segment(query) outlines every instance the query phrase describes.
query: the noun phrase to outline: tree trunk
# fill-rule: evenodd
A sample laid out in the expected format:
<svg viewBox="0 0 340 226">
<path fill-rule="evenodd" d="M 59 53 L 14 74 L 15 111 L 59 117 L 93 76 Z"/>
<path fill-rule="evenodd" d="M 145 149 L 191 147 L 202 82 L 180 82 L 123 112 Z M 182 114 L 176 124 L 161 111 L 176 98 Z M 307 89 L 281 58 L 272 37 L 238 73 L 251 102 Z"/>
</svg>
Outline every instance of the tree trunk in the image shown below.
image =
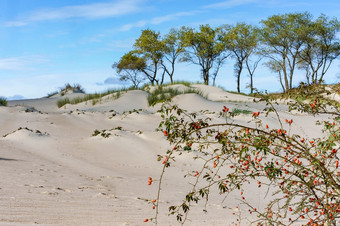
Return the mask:
<svg viewBox="0 0 340 226">
<path fill-rule="evenodd" d="M 240 78 L 243 67 L 243 64 L 239 62 L 238 63 L 238 68 L 239 66 L 237 73 L 237 90 L 239 94 L 240 92 Z"/>
<path fill-rule="evenodd" d="M 286 90 L 285 87 L 282 81 L 282 75 L 280 71 L 279 72 L 279 80 L 283 91 L 285 94 Z"/>
<path fill-rule="evenodd" d="M 175 62 L 172 62 L 172 70 L 170 74 L 169 75 L 171 83 L 172 85 L 173 83 L 173 76 L 175 68 L 174 70 L 174 68 Z"/>
<path fill-rule="evenodd" d="M 202 73 L 204 82 L 205 85 L 209 85 L 209 72 L 205 67 L 202 71 L 203 75 Z"/>
<path fill-rule="evenodd" d="M 287 73 L 285 69 L 283 71 L 284 82 L 286 83 L 284 83 L 285 87 L 285 91 L 284 92 L 288 91 L 289 89 L 289 84 L 287 76 Z M 281 74 L 280 77 L 281 79 Z"/>
</svg>

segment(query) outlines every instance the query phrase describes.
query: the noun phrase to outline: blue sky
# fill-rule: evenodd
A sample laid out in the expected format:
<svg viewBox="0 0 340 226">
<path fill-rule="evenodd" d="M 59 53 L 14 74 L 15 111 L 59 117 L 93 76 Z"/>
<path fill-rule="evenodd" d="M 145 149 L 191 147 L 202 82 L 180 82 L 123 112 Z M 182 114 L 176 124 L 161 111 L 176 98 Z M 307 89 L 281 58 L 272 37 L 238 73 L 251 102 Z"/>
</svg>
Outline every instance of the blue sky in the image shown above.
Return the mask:
<svg viewBox="0 0 340 226">
<path fill-rule="evenodd" d="M 316 17 L 323 13 L 330 17 L 340 16 L 340 0 L 197 0 L 48 0 L 0 0 L 0 95 L 9 98 L 17 97 L 34 98 L 41 97 L 61 87 L 66 83 L 79 83 L 89 92 L 102 91 L 124 85 L 116 79 L 114 70 L 110 67 L 114 62 L 118 61 L 123 54 L 131 50 L 134 42 L 141 34 L 141 30 L 149 28 L 164 34 L 168 32 L 170 28 L 183 26 L 197 27 L 201 24 L 209 24 L 215 26 L 245 22 L 256 25 L 263 19 L 275 14 L 309 11 Z M 280 86 L 276 76 L 261 66 L 255 74 L 255 87 L 272 91 L 280 91 Z M 217 85 L 222 86 L 229 90 L 236 90 L 236 82 L 233 73 L 233 62 L 231 58 L 223 67 L 217 79 Z M 195 81 L 201 80 L 199 67 L 180 62 L 176 66 L 175 79 Z M 332 83 L 337 81 L 339 61 L 336 61 L 327 76 L 326 81 Z M 242 83 L 242 90 L 247 92 L 246 85 L 249 81 L 248 76 L 244 75 L 241 79 Z M 296 82 L 304 78 L 297 74 Z"/>
</svg>

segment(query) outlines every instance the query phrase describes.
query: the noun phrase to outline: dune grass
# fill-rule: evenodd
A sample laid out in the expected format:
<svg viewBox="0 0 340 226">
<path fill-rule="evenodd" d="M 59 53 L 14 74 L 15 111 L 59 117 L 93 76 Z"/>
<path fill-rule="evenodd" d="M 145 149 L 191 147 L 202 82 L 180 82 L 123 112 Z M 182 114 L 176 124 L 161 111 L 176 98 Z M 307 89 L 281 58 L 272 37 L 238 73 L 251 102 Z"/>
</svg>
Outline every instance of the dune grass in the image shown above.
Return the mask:
<svg viewBox="0 0 340 226">
<path fill-rule="evenodd" d="M 112 99 L 117 99 L 121 96 L 123 91 L 127 91 L 123 89 L 119 89 L 121 90 L 109 90 L 103 93 L 86 94 L 85 96 L 81 97 L 77 97 L 72 99 L 68 98 L 67 97 L 58 101 L 57 100 L 57 104 L 58 108 L 60 108 L 67 104 L 71 104 L 74 105 L 79 103 L 91 101 L 92 105 L 96 105 L 96 104 L 101 102 L 103 97 L 112 94 Z"/>
<path fill-rule="evenodd" d="M 279 99 L 287 99 L 289 98 L 298 101 L 302 101 L 315 99 L 324 94 L 329 95 L 333 93 L 339 92 L 340 94 L 340 85 L 338 84 L 328 85 L 322 84 L 318 84 L 308 85 L 303 83 L 298 86 L 298 87 L 290 89 L 285 93 L 271 93 L 267 94 L 270 98 L 274 100 Z M 328 90 L 327 87 L 331 89 L 332 91 Z M 308 96 L 307 100 L 306 96 Z"/>
<path fill-rule="evenodd" d="M 69 85 L 71 84 L 67 83 L 62 87 L 58 89 L 60 90 L 56 91 L 53 92 L 49 93 L 48 93 L 46 97 L 49 98 L 55 95 L 60 93 L 61 96 L 63 96 L 68 92 L 81 93 L 85 93 L 85 91 L 83 87 L 79 84 Z"/>
<path fill-rule="evenodd" d="M 155 105 L 155 104 L 164 102 L 169 101 L 174 97 L 178 95 L 190 93 L 194 93 L 200 95 L 205 98 L 207 98 L 207 96 L 203 94 L 203 92 L 194 88 L 189 88 L 183 91 L 178 91 L 180 90 L 176 89 L 170 87 L 158 86 L 155 90 L 151 92 L 149 90 L 148 100 L 148 104 L 151 106 Z"/>
<path fill-rule="evenodd" d="M 189 87 L 192 85 L 199 84 L 203 85 L 204 83 L 198 81 L 194 82 L 187 81 L 183 80 L 177 80 L 172 83 L 174 84 L 168 83 L 164 83 L 162 86 L 178 85 L 183 85 Z"/>
<path fill-rule="evenodd" d="M 114 90 L 109 90 L 103 93 L 88 94 L 84 96 L 71 99 L 67 97 L 56 102 L 59 109 L 67 104 L 76 104 L 84 102 L 92 101 L 92 105 L 102 102 L 102 98 L 110 94 L 114 94 L 112 99 L 117 99 L 121 96 L 122 92 L 126 92 L 129 90 L 142 90 L 148 92 L 148 102 L 150 106 L 154 105 L 161 102 L 170 101 L 174 97 L 181 94 L 194 93 L 202 96 L 207 99 L 207 96 L 203 94 L 203 92 L 197 89 L 193 88 L 189 88 L 184 91 L 180 91 L 176 89 L 169 87 L 171 84 L 167 84 L 157 87 L 154 91 L 150 92 L 150 84 L 145 84 L 140 88 L 126 88 Z M 183 81 L 177 81 L 173 84 L 180 84 L 184 85 L 188 87 L 194 83 Z M 66 84 L 64 90 L 71 89 L 69 84 Z M 195 84 L 200 84 L 199 82 Z"/>
<path fill-rule="evenodd" d="M 243 109 L 235 108 L 234 108 L 231 112 L 234 116 L 242 114 L 249 115 L 247 114 L 252 114 L 252 111 Z"/>
<path fill-rule="evenodd" d="M 71 91 L 75 93 L 85 93 L 85 91 L 83 87 L 79 84 L 70 85 L 68 82 L 67 84 L 65 84 L 64 88 L 60 88 L 60 92 L 61 96 L 64 96 L 67 92 Z"/>
<path fill-rule="evenodd" d="M 0 106 L 7 106 L 8 103 L 6 98 L 2 97 L 0 97 Z"/>
</svg>

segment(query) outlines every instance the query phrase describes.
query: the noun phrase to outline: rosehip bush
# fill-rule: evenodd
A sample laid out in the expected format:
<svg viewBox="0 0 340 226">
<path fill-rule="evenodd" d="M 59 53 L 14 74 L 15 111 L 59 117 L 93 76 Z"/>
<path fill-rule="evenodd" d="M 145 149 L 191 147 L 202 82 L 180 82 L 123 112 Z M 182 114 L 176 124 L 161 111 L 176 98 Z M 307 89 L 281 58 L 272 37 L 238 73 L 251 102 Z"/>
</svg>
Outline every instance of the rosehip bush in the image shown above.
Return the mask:
<svg viewBox="0 0 340 226">
<path fill-rule="evenodd" d="M 291 127 L 295 122 L 291 119 L 281 120 L 273 105 L 271 100 L 264 96 L 267 106 L 262 112 L 252 112 L 252 119 L 250 123 L 239 124 L 232 120 L 234 116 L 227 106 L 223 107 L 220 113 L 223 123 L 214 123 L 212 119 L 196 113 L 189 113 L 175 105 L 164 104 L 160 111 L 163 119 L 159 128 L 170 143 L 172 148 L 168 150 L 164 156 L 159 156 L 158 160 L 163 162 L 163 169 L 159 179 L 152 184 L 158 184 L 158 191 L 157 198 L 151 202 L 156 212 L 155 217 L 148 219 L 157 224 L 159 202 L 163 177 L 168 167 L 172 167 L 175 158 L 182 154 L 197 153 L 193 160 L 203 160 L 200 168 L 190 172 L 186 176 L 195 178 L 192 188 L 183 199 L 181 205 L 174 205 L 169 207 L 170 214 L 176 215 L 178 222 L 185 223 L 193 203 L 207 201 L 210 194 L 217 189 L 219 194 L 224 195 L 240 190 L 240 204 L 247 207 L 249 214 L 257 215 L 253 223 L 259 225 L 288 225 L 296 223 L 307 225 L 333 225 L 340 224 L 340 177 L 339 160 L 340 132 L 340 114 L 339 107 L 323 99 L 315 99 L 308 102 L 295 102 L 290 105 L 290 110 L 297 110 L 314 114 L 326 114 L 330 115 L 330 121 L 317 122 L 323 126 L 323 137 L 312 139 L 295 134 L 291 134 Z M 249 184 L 256 184 L 257 189 L 262 189 L 270 198 L 263 208 L 256 208 L 256 204 L 247 200 L 243 193 Z M 271 112 L 277 116 L 279 127 L 273 129 L 271 125 L 263 124 L 262 119 Z M 152 181 L 149 177 L 149 186 Z"/>
</svg>

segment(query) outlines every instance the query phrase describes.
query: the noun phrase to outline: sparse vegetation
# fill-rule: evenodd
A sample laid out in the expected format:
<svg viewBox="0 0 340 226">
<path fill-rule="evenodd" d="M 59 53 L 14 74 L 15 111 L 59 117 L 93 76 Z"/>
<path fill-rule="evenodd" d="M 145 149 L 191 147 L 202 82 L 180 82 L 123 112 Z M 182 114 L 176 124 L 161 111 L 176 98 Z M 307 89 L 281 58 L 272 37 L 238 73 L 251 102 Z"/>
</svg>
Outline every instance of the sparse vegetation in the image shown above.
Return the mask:
<svg viewBox="0 0 340 226">
<path fill-rule="evenodd" d="M 68 83 L 62 88 L 60 88 L 60 95 L 63 96 L 68 92 L 71 92 L 69 91 L 76 93 L 85 93 L 85 91 L 81 85 L 79 84 L 74 84 L 73 86 Z"/>
<path fill-rule="evenodd" d="M 7 106 L 8 102 L 7 102 L 6 98 L 2 97 L 0 97 L 0 106 Z"/>
<path fill-rule="evenodd" d="M 112 97 L 112 99 L 117 99 L 121 97 L 121 92 L 125 90 L 126 92 L 126 89 L 122 89 L 120 90 L 109 90 L 103 93 L 100 93 L 88 94 L 83 97 L 78 97 L 71 99 L 67 98 L 67 97 L 58 101 L 57 102 L 57 106 L 60 108 L 67 104 L 76 104 L 88 101 L 92 101 L 92 105 L 96 105 L 96 104 L 101 102 L 102 98 L 108 95 L 113 94 Z"/>
<path fill-rule="evenodd" d="M 175 85 L 181 85 L 179 84 L 189 87 L 194 84 L 202 84 L 200 85 L 205 84 L 199 81 L 193 82 L 182 80 L 176 80 L 178 81 L 174 81 L 173 84 L 169 83 L 166 83 L 162 86 Z"/>
<path fill-rule="evenodd" d="M 104 130 L 106 129 L 99 131 L 101 130 L 96 129 L 96 131 L 95 129 L 92 135 L 93 137 L 96 136 L 100 135 L 101 136 L 104 138 L 110 138 L 108 137 L 112 136 L 112 132 L 111 134 L 110 131 L 115 131 L 113 130 L 119 131 L 123 131 L 123 128 L 120 126 L 118 126 L 114 128 L 109 130 Z M 114 136 L 118 136 L 120 135 L 114 134 Z"/>
<path fill-rule="evenodd" d="M 96 136 L 100 135 L 104 138 L 109 138 L 112 134 L 108 132 L 105 130 L 100 131 L 96 129 L 93 133 L 92 136 Z"/>
<path fill-rule="evenodd" d="M 57 103 L 58 108 L 62 108 L 61 107 L 67 104 L 70 104 L 70 102 L 69 98 L 63 98 L 65 99 L 58 100 Z"/>
<path fill-rule="evenodd" d="M 316 84 L 308 85 L 304 83 L 301 83 L 297 88 L 293 88 L 288 91 L 285 93 L 271 93 L 267 94 L 269 98 L 273 100 L 282 99 L 292 99 L 298 102 L 309 101 L 315 99 L 319 99 L 319 101 L 324 102 L 327 98 L 327 97 L 340 91 L 340 85 L 338 84 L 330 85 L 320 84 Z M 340 106 L 339 102 L 334 101 L 330 100 L 331 103 L 336 106 Z M 326 99 L 321 98 L 319 97 L 323 95 Z"/>
<path fill-rule="evenodd" d="M 31 129 L 30 129 L 27 127 L 19 127 L 18 129 L 10 133 L 3 135 L 4 138 L 10 135 L 10 134 L 14 134 L 16 132 L 21 130 L 25 130 L 29 132 L 37 134 L 39 136 L 48 136 L 49 134 L 45 132 L 44 133 L 39 130 L 35 130 L 35 131 Z"/>
<path fill-rule="evenodd" d="M 234 117 L 235 116 L 242 114 L 249 115 L 247 114 L 252 114 L 252 111 L 243 109 L 235 108 L 231 111 L 231 113 Z"/>
<path fill-rule="evenodd" d="M 160 211 L 160 197 L 166 180 L 164 175 L 168 167 L 175 167 L 176 158 L 181 155 L 188 155 L 199 163 L 200 167 L 191 169 L 183 176 L 192 187 L 184 196 L 182 202 L 169 206 L 169 215 L 175 215 L 178 221 L 183 225 L 188 219 L 188 214 L 190 210 L 198 206 L 198 202 L 203 201 L 203 211 L 207 211 L 207 204 L 214 192 L 220 195 L 222 202 L 227 202 L 231 195 L 237 201 L 236 208 L 240 215 L 234 209 L 230 208 L 238 222 L 249 217 L 248 225 L 338 225 L 340 217 L 340 182 L 339 178 L 340 108 L 331 102 L 318 87 L 314 87 L 316 94 L 312 97 L 310 88 L 299 87 L 295 92 L 302 96 L 303 102 L 291 103 L 288 109 L 314 115 L 323 114 L 330 115 L 327 119 L 316 122 L 323 134 L 321 138 L 309 138 L 302 135 L 292 133 L 291 129 L 295 122 L 291 119 L 285 119 L 285 125 L 267 94 L 260 99 L 265 102 L 267 107 L 262 111 L 252 112 L 252 119 L 245 124 L 230 120 L 235 115 L 225 106 L 221 109 L 220 117 L 225 118 L 225 123 L 214 123 L 211 118 L 197 114 L 188 112 L 175 105 L 164 104 L 160 111 L 162 119 L 158 129 L 164 134 L 171 146 L 164 155 L 159 155 L 157 160 L 163 163 L 160 179 L 148 178 L 148 185 L 155 183 L 158 188 L 155 198 L 150 199 L 150 203 L 155 210 L 153 218 L 145 218 L 144 222 L 151 221 L 157 225 Z M 249 190 L 249 185 L 256 186 L 259 192 L 264 193 L 271 198 L 261 200 L 261 204 L 254 199 L 249 199 L 254 193 L 253 189 Z M 278 127 L 265 124 L 263 120 L 271 112 L 277 115 Z M 236 108 L 235 112 L 244 111 Z M 249 216 L 255 214 L 255 218 Z"/>
<path fill-rule="evenodd" d="M 178 95 L 190 93 L 195 93 L 204 97 L 206 98 L 208 97 L 204 96 L 203 92 L 199 90 L 193 88 L 189 88 L 183 91 L 182 92 L 177 89 L 174 89 L 170 87 L 158 86 L 156 89 L 151 92 L 149 92 L 148 99 L 148 104 L 152 106 L 158 103 L 163 103 L 161 102 L 169 101 L 174 97 Z"/>
</svg>

